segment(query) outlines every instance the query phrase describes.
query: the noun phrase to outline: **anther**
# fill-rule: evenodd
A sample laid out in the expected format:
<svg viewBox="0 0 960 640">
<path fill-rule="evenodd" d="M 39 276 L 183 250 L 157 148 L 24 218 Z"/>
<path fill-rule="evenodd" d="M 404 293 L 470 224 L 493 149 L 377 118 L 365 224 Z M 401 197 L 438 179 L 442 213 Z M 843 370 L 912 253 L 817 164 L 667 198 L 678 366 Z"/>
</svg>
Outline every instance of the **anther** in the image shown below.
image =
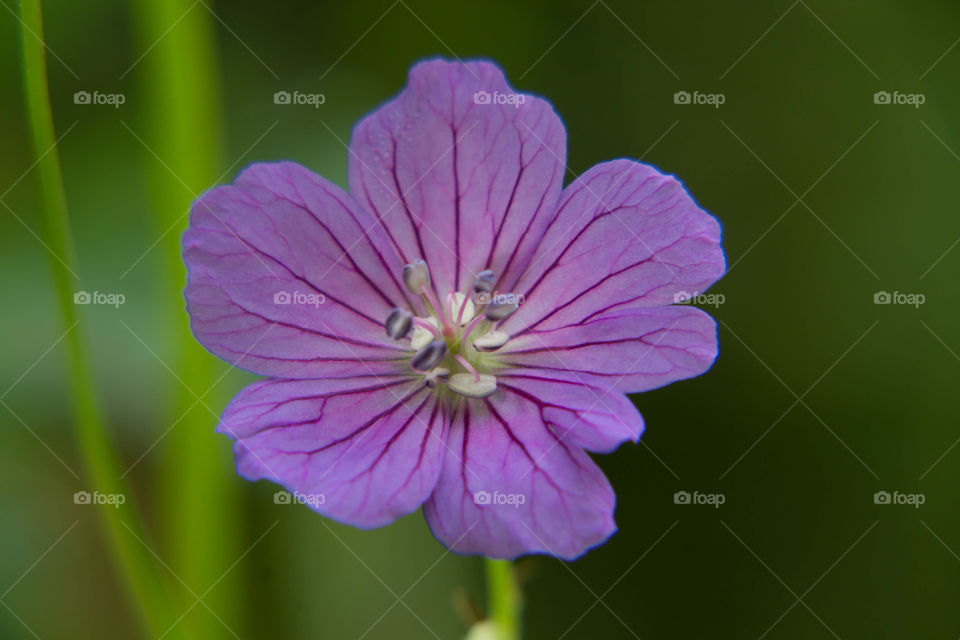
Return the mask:
<svg viewBox="0 0 960 640">
<path fill-rule="evenodd" d="M 424 378 L 428 387 L 434 388 L 439 384 L 439 379 L 449 377 L 449 369 L 441 367 L 437 367 L 426 374 Z"/>
<path fill-rule="evenodd" d="M 390 313 L 385 323 L 385 328 L 387 336 L 394 339 L 403 339 L 409 334 L 413 325 L 413 319 L 412 314 L 396 306 Z"/>
<path fill-rule="evenodd" d="M 508 341 L 510 336 L 507 333 L 499 331 L 493 331 L 477 338 L 473 342 L 473 346 L 479 351 L 487 352 L 496 350 L 505 345 Z"/>
<path fill-rule="evenodd" d="M 411 366 L 418 371 L 426 371 L 431 369 L 437 365 L 446 355 L 447 349 L 446 343 L 442 341 L 432 341 L 418 351 L 411 360 Z"/>
<path fill-rule="evenodd" d="M 511 296 L 502 296 L 498 295 L 493 298 L 491 302 L 486 305 L 485 312 L 486 318 L 492 321 L 499 321 L 509 316 L 517 310 L 518 304 L 516 300 Z"/>
<path fill-rule="evenodd" d="M 474 280 L 473 289 L 475 293 L 490 293 L 493 289 L 495 285 L 496 277 L 492 270 L 484 270 L 477 274 Z"/>
<path fill-rule="evenodd" d="M 424 260 L 420 259 L 410 264 L 406 264 L 402 270 L 402 278 L 407 289 L 414 294 L 423 294 L 430 284 L 430 276 L 428 268 Z"/>
<path fill-rule="evenodd" d="M 447 385 L 450 390 L 463 396 L 474 398 L 484 398 L 493 394 L 497 388 L 495 376 L 487 374 L 479 374 L 478 378 L 469 373 L 458 373 L 450 376 Z"/>
</svg>

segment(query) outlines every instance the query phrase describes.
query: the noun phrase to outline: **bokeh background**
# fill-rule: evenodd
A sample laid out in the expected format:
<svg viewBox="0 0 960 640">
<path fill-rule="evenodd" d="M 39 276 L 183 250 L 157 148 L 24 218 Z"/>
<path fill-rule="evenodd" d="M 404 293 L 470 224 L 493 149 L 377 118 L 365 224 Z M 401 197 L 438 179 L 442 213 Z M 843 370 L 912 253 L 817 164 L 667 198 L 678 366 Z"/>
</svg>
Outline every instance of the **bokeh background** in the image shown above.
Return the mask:
<svg viewBox="0 0 960 640">
<path fill-rule="evenodd" d="M 573 564 L 537 556 L 524 560 L 527 638 L 956 638 L 960 633 L 960 459 L 957 387 L 960 380 L 959 212 L 960 8 L 955 2 L 781 0 L 725 3 L 707 1 L 457 2 L 406 0 L 284 3 L 141 0 L 82 3 L 52 0 L 44 4 L 51 98 L 79 262 L 75 291 L 121 293 L 125 304 L 84 306 L 76 331 L 92 344 L 97 387 L 124 473 L 149 532 L 143 543 L 178 594 L 179 624 L 203 638 L 457 638 L 465 634 L 471 603 L 483 608 L 482 560 L 445 553 L 417 513 L 381 530 L 359 531 L 325 520 L 302 506 L 274 504 L 274 487 L 235 476 L 228 439 L 213 434 L 217 413 L 250 378 L 189 346 L 177 246 L 191 198 L 257 160 L 293 159 L 343 185 L 351 124 L 402 88 L 409 65 L 425 57 L 491 58 L 502 65 L 514 87 L 550 98 L 568 129 L 570 177 L 613 156 L 640 158 L 680 177 L 697 200 L 722 221 L 730 272 L 710 293 L 723 294 L 723 305 L 706 307 L 720 322 L 721 357 L 706 376 L 634 397 L 649 426 L 642 442 L 597 459 L 618 491 L 618 534 Z M 0 14 L 0 246 L 3 354 L 0 363 L 0 497 L 0 638 L 145 638 L 103 533 L 95 506 L 73 504 L 74 492 L 91 488 L 71 430 L 62 323 L 53 293 L 23 106 L 17 5 L 7 0 Z M 274 104 L 279 90 L 324 94 L 321 106 Z M 123 94 L 123 105 L 75 104 L 77 91 Z M 722 506 L 675 504 L 679 492 L 723 495 Z M 883 291 L 923 295 L 923 305 L 874 303 Z M 723 95 L 723 105 L 676 103 L 676 92 Z M 874 94 L 885 91 L 923 104 L 878 104 Z M 875 493 L 887 493 L 922 505 L 877 503 Z"/>
</svg>

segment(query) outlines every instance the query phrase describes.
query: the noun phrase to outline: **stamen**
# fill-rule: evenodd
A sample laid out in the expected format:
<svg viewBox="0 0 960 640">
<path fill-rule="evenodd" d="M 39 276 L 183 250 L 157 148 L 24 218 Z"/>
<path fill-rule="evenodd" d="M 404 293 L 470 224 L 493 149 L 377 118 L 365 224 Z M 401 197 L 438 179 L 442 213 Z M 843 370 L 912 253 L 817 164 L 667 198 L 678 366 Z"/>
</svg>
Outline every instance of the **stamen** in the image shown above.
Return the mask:
<svg viewBox="0 0 960 640">
<path fill-rule="evenodd" d="M 431 281 L 428 268 L 424 260 L 420 259 L 412 263 L 404 266 L 402 270 L 402 278 L 406 286 L 411 293 L 418 294 L 423 294 L 425 290 L 429 287 Z"/>
<path fill-rule="evenodd" d="M 454 320 L 455 304 L 454 292 L 451 291 L 447 293 L 445 300 L 444 315 Z"/>
<path fill-rule="evenodd" d="M 487 318 L 483 315 L 477 315 L 464 330 L 462 336 L 461 341 L 465 341 L 469 336 L 472 331 L 482 322 Z"/>
<path fill-rule="evenodd" d="M 474 280 L 473 289 L 475 293 L 490 293 L 493 289 L 495 285 L 496 277 L 492 270 L 484 270 L 477 274 Z"/>
<path fill-rule="evenodd" d="M 441 339 L 441 335 L 438 322 L 435 317 L 431 317 L 425 318 L 414 318 L 415 327 L 410 338 L 412 348 L 418 351 L 432 341 Z"/>
<path fill-rule="evenodd" d="M 429 318 L 413 317 L 412 321 L 415 326 L 419 328 L 422 328 L 430 332 L 434 337 L 439 338 L 441 337 L 438 329 L 433 318 Z"/>
<path fill-rule="evenodd" d="M 476 370 L 461 354 L 457 354 L 455 358 L 468 372 L 472 374 L 478 383 L 480 379 L 480 374 Z"/>
<path fill-rule="evenodd" d="M 493 331 L 477 338 L 473 342 L 473 346 L 479 351 L 487 352 L 496 350 L 502 347 L 508 342 L 510 337 L 507 333 L 499 331 Z"/>
<path fill-rule="evenodd" d="M 432 290 L 429 286 L 423 289 L 421 294 L 431 311 L 441 319 L 445 331 L 448 327 L 448 323 L 445 319 L 446 315 L 443 310 Z"/>
<path fill-rule="evenodd" d="M 518 304 L 516 300 L 512 295 L 505 294 L 496 296 L 486 307 L 485 312 L 486 317 L 492 321 L 497 321 L 502 320 L 509 316 L 517 310 Z"/>
<path fill-rule="evenodd" d="M 425 383 L 432 388 L 436 387 L 438 383 L 438 378 L 446 378 L 449 374 L 449 369 L 441 367 L 435 368 L 425 375 Z"/>
<path fill-rule="evenodd" d="M 448 299 L 451 308 L 450 315 L 456 326 L 462 326 L 473 319 L 475 314 L 475 309 L 473 301 L 462 293 L 451 293 Z"/>
<path fill-rule="evenodd" d="M 458 373 L 451 376 L 448 381 L 448 388 L 452 391 L 466 397 L 475 398 L 484 398 L 493 394 L 496 390 L 497 386 L 495 377 L 487 374 L 480 374 L 476 380 L 470 373 Z"/>
<path fill-rule="evenodd" d="M 417 352 L 411 360 L 411 366 L 418 371 L 426 371 L 431 369 L 437 365 L 443 358 L 446 355 L 447 347 L 445 342 L 437 340 L 429 343 Z"/>
<path fill-rule="evenodd" d="M 469 398 L 484 398 L 493 394 L 497 387 L 496 376 L 479 372 L 477 364 L 486 369 L 485 360 L 474 358 L 478 352 L 496 351 L 509 341 L 510 337 L 506 332 L 492 330 L 495 323 L 509 316 L 517 310 L 518 302 L 513 294 L 493 295 L 497 280 L 496 274 L 488 269 L 475 274 L 471 289 L 466 294 L 452 291 L 440 298 L 433 287 L 428 267 L 424 260 L 419 259 L 403 267 L 402 278 L 407 289 L 421 298 L 428 313 L 419 317 L 399 307 L 392 309 L 384 325 L 387 335 L 396 339 L 408 338 L 415 353 L 410 362 L 412 368 L 423 374 L 424 383 L 432 389 L 445 381 L 452 392 Z M 449 368 L 454 359 L 463 371 L 452 375 Z M 472 343 L 466 342 L 475 329 L 479 335 Z M 473 346 L 460 354 L 461 345 Z M 448 343 L 454 345 L 452 354 Z M 449 354 L 453 358 L 445 360 Z"/>
<path fill-rule="evenodd" d="M 412 263 L 404 265 L 402 272 L 402 278 L 407 289 L 413 293 L 422 296 L 429 311 L 441 317 L 443 316 L 441 308 L 430 286 L 431 280 L 428 267 L 423 259 L 418 259 Z"/>
<path fill-rule="evenodd" d="M 413 319 L 412 314 L 396 306 L 390 313 L 385 323 L 386 334 L 391 338 L 396 339 L 403 339 L 410 333 L 413 323 Z"/>
</svg>

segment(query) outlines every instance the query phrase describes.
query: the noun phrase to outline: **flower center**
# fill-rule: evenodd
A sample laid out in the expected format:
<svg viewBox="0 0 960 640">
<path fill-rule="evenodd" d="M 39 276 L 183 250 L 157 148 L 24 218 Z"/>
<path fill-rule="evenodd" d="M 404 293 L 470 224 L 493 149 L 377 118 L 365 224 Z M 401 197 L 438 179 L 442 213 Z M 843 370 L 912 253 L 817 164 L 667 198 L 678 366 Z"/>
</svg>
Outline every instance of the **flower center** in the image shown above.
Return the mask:
<svg viewBox="0 0 960 640">
<path fill-rule="evenodd" d="M 493 372 L 497 366 L 493 354 L 508 342 L 509 335 L 496 329 L 498 323 L 516 311 L 518 304 L 517 297 L 512 294 L 492 294 L 497 277 L 488 269 L 476 275 L 470 292 L 450 291 L 440 300 L 432 287 L 429 271 L 423 259 L 404 266 L 402 276 L 406 288 L 418 297 L 423 308 L 408 311 L 398 307 L 393 309 L 385 321 L 385 329 L 388 336 L 394 339 L 408 341 L 415 353 L 410 362 L 411 368 L 423 377 L 430 387 L 442 386 L 459 395 L 474 398 L 484 398 L 494 393 L 498 385 Z"/>
</svg>

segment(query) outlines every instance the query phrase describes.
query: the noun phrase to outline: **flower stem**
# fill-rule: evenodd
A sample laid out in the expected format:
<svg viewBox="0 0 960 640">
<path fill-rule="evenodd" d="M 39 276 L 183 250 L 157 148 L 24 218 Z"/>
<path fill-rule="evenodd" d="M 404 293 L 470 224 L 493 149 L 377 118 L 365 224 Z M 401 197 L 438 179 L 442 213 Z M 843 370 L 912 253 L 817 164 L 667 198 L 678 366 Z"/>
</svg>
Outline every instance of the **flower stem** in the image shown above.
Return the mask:
<svg viewBox="0 0 960 640">
<path fill-rule="evenodd" d="M 495 624 L 497 640 L 518 640 L 522 637 L 521 626 L 522 596 L 513 563 L 507 560 L 497 560 L 486 558 L 485 563 L 487 582 L 488 604 L 488 618 Z"/>
<path fill-rule="evenodd" d="M 20 10 L 26 107 L 31 140 L 39 178 L 41 211 L 44 218 L 43 240 L 48 247 L 60 313 L 67 330 L 66 345 L 73 419 L 80 454 L 92 489 L 105 494 L 123 494 L 127 499 L 120 505 L 95 507 L 109 539 L 109 547 L 152 636 L 167 633 L 168 638 L 184 637 L 176 628 L 170 629 L 178 614 L 174 612 L 167 583 L 151 555 L 129 488 L 120 478 L 118 461 L 105 426 L 99 401 L 94 387 L 89 352 L 80 330 L 75 328 L 80 320 L 72 292 L 77 268 L 49 99 L 40 0 L 22 0 Z"/>
</svg>

